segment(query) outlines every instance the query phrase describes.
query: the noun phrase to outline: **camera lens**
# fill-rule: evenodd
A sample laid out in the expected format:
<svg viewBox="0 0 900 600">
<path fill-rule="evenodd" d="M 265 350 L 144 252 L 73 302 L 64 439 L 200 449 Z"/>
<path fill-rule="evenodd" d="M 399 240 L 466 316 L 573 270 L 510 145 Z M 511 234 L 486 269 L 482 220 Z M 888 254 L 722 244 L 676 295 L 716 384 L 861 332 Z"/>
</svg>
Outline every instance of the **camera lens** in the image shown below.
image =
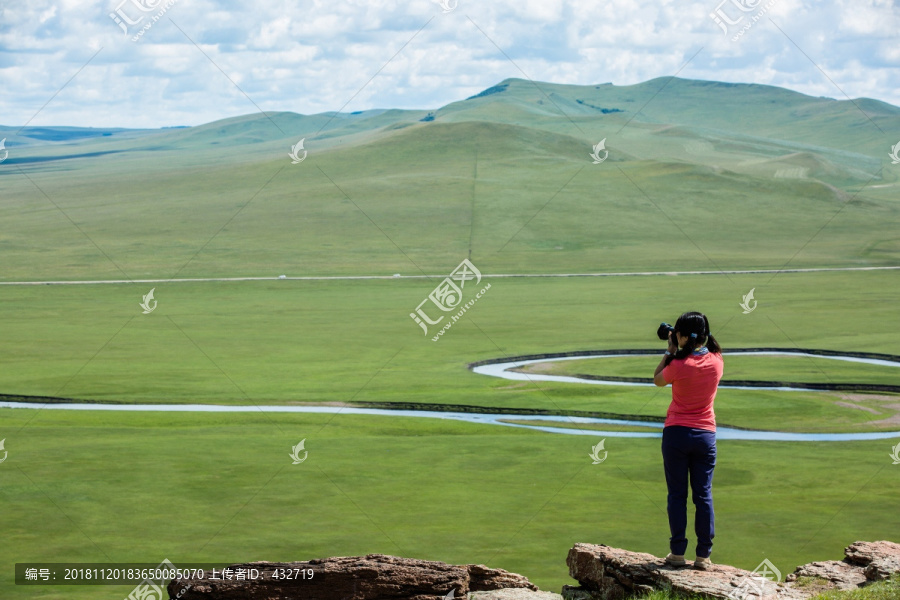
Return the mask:
<svg viewBox="0 0 900 600">
<path fill-rule="evenodd" d="M 668 340 L 669 333 L 675 330 L 674 329 L 673 326 L 664 322 L 660 324 L 660 325 L 657 331 L 657 335 L 659 339 L 664 341 Z"/>
</svg>

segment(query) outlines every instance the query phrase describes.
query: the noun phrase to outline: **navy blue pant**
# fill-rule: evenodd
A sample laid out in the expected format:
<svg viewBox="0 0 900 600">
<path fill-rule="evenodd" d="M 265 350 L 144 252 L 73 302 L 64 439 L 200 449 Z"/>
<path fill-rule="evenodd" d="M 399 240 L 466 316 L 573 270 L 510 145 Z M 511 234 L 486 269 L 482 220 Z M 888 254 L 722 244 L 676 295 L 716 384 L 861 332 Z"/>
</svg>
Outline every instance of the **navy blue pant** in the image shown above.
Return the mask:
<svg viewBox="0 0 900 600">
<path fill-rule="evenodd" d="M 710 557 L 714 535 L 714 516 L 712 492 L 712 481 L 716 458 L 716 445 L 715 432 L 681 426 L 668 426 L 663 429 L 662 451 L 668 492 L 668 516 L 670 528 L 670 550 L 672 554 L 685 555 L 688 543 L 685 536 L 687 524 L 687 499 L 689 482 L 692 493 L 692 500 L 696 508 L 695 517 L 695 533 L 697 537 L 696 556 L 701 557 Z"/>
</svg>

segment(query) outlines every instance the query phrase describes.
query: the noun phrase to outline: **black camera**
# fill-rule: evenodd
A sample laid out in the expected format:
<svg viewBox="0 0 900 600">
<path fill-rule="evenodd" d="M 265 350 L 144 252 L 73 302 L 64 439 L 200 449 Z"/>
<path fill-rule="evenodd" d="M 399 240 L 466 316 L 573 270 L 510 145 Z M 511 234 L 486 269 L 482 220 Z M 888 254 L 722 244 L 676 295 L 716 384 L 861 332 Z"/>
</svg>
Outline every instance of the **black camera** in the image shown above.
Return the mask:
<svg viewBox="0 0 900 600">
<path fill-rule="evenodd" d="M 669 333 L 674 333 L 674 327 L 668 323 L 662 322 L 657 331 L 657 335 L 660 340 L 667 341 L 669 338 Z"/>
</svg>

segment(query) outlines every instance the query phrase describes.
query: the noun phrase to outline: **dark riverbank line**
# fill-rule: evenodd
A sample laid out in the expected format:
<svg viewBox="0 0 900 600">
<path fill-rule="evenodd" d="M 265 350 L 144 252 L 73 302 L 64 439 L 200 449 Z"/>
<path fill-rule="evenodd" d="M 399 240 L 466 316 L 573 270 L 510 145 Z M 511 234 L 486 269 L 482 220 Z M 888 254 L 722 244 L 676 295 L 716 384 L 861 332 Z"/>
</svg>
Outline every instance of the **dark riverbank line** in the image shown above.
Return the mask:
<svg viewBox="0 0 900 600">
<path fill-rule="evenodd" d="M 746 380 L 723 379 L 719 385 L 766 388 L 784 387 L 814 391 L 862 391 L 892 393 L 900 393 L 900 385 L 880 384 L 803 382 Z M 545 359 L 549 360 L 567 357 L 587 357 L 625 355 L 633 355 L 637 356 L 650 355 L 656 356 L 661 353 L 659 349 L 618 349 L 616 350 L 583 350 L 566 352 L 534 354 L 490 359 L 467 364 L 470 371 L 477 367 L 494 364 Z M 779 353 L 830 357 L 872 359 L 895 363 L 900 367 L 900 356 L 896 355 L 877 353 L 838 351 L 819 349 L 775 348 L 738 348 L 724 350 L 728 354 Z M 652 384 L 652 378 L 606 376 L 575 373 L 566 376 L 579 379 L 614 382 Z M 510 369 L 526 375 L 530 372 L 519 369 Z"/>
</svg>

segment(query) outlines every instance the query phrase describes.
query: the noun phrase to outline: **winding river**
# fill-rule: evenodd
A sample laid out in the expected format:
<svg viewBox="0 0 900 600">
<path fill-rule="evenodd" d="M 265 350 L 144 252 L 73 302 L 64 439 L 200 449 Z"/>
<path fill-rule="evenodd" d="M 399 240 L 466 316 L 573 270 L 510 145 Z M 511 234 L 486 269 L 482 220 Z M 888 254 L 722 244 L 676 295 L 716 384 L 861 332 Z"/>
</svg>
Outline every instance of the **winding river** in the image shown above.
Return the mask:
<svg viewBox="0 0 900 600">
<path fill-rule="evenodd" d="M 634 382 L 603 379 L 516 372 L 512 370 L 532 364 L 573 360 L 631 357 L 649 355 L 649 352 L 629 352 L 627 353 L 605 353 L 552 356 L 515 360 L 504 362 L 491 362 L 487 364 L 477 364 L 470 369 L 475 373 L 517 381 L 544 381 L 570 383 L 584 383 L 598 385 L 640 386 L 653 387 L 654 383 Z M 783 350 L 751 350 L 745 351 L 723 352 L 723 355 L 760 356 L 780 356 L 805 357 L 852 362 L 900 368 L 900 362 L 881 358 L 835 355 Z M 720 384 L 719 388 L 726 389 L 793 391 L 803 391 L 807 392 L 817 389 L 809 386 L 793 387 L 789 385 L 774 386 Z M 659 351 L 652 354 L 659 355 Z"/>
<path fill-rule="evenodd" d="M 663 423 L 632 420 L 569 416 L 501 414 L 419 410 L 402 410 L 323 406 L 242 406 L 191 404 L 124 404 L 15 402 L 1 401 L 0 408 L 101 411 L 214 412 L 320 413 L 444 419 L 463 421 L 471 423 L 523 428 L 557 434 L 590 436 L 594 437 L 657 438 L 662 436 Z M 510 370 L 529 364 L 554 361 L 635 356 L 634 352 L 623 354 L 584 354 L 576 356 L 554 356 L 475 365 L 470 368 L 476 373 L 516 381 L 541 381 L 585 383 L 597 385 L 623 385 L 652 386 L 652 383 L 627 382 L 551 375 L 518 373 Z M 802 433 L 742 430 L 719 426 L 716 439 L 794 442 L 841 442 L 900 438 L 900 431 L 887 431 L 848 433 Z M 745 351 L 738 354 L 810 356 L 900 368 L 900 362 L 875 358 L 813 354 L 785 351 Z M 623 431 L 578 428 L 581 424 L 643 427 L 651 431 Z M 520 421 L 548 421 L 571 425 L 570 427 L 556 427 L 507 422 L 511 420 Z M 751 387 L 722 385 L 739 389 L 770 389 L 786 391 L 810 391 L 809 388 L 779 387 Z"/>
</svg>

